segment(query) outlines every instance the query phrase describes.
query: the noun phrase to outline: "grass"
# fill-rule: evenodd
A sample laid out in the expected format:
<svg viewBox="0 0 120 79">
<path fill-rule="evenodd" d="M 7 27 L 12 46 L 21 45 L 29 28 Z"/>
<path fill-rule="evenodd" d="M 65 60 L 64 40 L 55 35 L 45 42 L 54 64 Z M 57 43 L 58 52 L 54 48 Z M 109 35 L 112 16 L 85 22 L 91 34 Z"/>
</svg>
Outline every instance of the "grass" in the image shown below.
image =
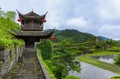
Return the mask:
<svg viewBox="0 0 120 79">
<path fill-rule="evenodd" d="M 106 49 L 109 50 L 116 50 L 120 51 L 120 46 L 111 46 L 113 47 Z"/>
<path fill-rule="evenodd" d="M 120 79 L 120 76 L 114 76 L 116 77 L 112 77 L 111 79 Z"/>
<path fill-rule="evenodd" d="M 98 67 L 103 69 L 108 70 L 117 74 L 120 74 L 120 67 L 118 65 L 112 64 L 106 62 L 100 61 L 96 59 L 90 58 L 93 56 L 104 56 L 115 55 L 120 54 L 120 50 L 119 52 L 120 48 L 120 47 L 116 46 L 113 47 L 106 50 L 102 50 L 101 52 L 101 50 L 96 52 L 90 53 L 92 54 L 87 54 L 83 56 L 77 57 L 77 59 L 90 64 Z M 112 77 L 111 79 L 120 79 L 120 76 L 114 76 L 116 77 Z"/>
<path fill-rule="evenodd" d="M 91 58 L 87 56 L 80 56 L 82 57 L 78 57 L 77 59 L 82 61 L 96 66 L 102 68 L 106 70 L 108 70 L 115 73 L 120 74 L 120 67 L 116 65 L 104 62 Z"/>
<path fill-rule="evenodd" d="M 120 52 L 107 51 L 104 50 L 104 51 L 95 52 L 91 54 L 87 54 L 84 56 L 106 56 L 111 55 L 120 54 Z"/>
<path fill-rule="evenodd" d="M 103 51 L 101 51 L 95 52 L 91 54 L 87 54 L 83 56 L 78 57 L 77 59 L 82 61 L 96 66 L 102 68 L 106 70 L 108 70 L 115 73 L 120 74 L 120 67 L 114 64 L 107 63 L 102 61 L 100 61 L 96 59 L 91 58 L 91 56 L 106 56 L 111 55 L 120 54 L 120 52 L 107 51 L 105 50 Z"/>
<path fill-rule="evenodd" d="M 62 79 L 81 79 L 81 78 L 74 76 L 68 76 L 64 78 Z"/>
</svg>

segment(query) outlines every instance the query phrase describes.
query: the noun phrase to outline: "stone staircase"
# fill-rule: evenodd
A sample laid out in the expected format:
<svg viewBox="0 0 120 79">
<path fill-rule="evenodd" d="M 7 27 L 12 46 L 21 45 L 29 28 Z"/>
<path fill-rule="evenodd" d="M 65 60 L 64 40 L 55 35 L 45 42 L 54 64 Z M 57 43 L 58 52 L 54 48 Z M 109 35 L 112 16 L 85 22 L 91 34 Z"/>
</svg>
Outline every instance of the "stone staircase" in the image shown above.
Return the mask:
<svg viewBox="0 0 120 79">
<path fill-rule="evenodd" d="M 23 62 L 17 63 L 14 67 L 3 79 L 45 79 L 40 67 L 39 63 L 36 56 L 36 52 L 32 49 L 27 48 L 27 49 L 24 50 L 23 55 Z"/>
</svg>

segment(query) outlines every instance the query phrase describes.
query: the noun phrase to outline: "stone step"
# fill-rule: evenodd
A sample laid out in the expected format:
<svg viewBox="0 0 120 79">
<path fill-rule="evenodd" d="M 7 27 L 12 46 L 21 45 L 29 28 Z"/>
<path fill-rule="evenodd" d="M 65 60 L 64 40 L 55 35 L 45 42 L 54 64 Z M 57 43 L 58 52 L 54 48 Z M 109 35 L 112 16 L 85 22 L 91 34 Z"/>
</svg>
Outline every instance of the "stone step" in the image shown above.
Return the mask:
<svg viewBox="0 0 120 79">
<path fill-rule="evenodd" d="M 31 50 L 25 50 L 23 53 L 23 59 L 24 57 L 23 62 L 22 64 L 18 63 L 17 64 L 8 74 L 9 75 L 5 75 L 7 76 L 3 79 L 44 79 L 44 77 L 42 71 L 41 71 L 39 63 L 36 57 L 36 52 Z"/>
<path fill-rule="evenodd" d="M 33 77 L 35 76 L 31 77 L 33 76 L 26 77 L 22 76 L 14 76 L 9 79 L 44 79 L 44 78 L 40 76 L 38 77 Z"/>
</svg>

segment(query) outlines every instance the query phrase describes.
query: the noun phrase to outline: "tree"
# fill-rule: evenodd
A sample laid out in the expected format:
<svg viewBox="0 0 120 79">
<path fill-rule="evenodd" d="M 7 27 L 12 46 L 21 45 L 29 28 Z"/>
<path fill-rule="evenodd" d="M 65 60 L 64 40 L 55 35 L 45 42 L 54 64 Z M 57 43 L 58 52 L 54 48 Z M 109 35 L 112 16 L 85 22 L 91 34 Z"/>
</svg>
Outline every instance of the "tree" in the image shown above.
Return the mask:
<svg viewBox="0 0 120 79">
<path fill-rule="evenodd" d="M 52 53 L 52 47 L 49 41 L 45 41 L 41 42 L 38 44 L 37 45 L 38 48 L 40 49 L 43 59 L 47 60 L 48 58 L 48 60 L 51 59 Z"/>
<path fill-rule="evenodd" d="M 6 12 L 2 11 L 1 7 L 0 10 L 0 18 L 5 18 L 11 20 L 9 21 L 14 21 L 15 19 L 16 13 L 14 11 L 10 11 Z"/>
<path fill-rule="evenodd" d="M 75 60 L 75 58 L 72 53 L 68 50 L 61 48 L 63 49 L 59 49 L 53 52 L 52 63 L 55 67 L 56 65 L 56 67 L 53 71 L 53 72 L 57 78 L 57 79 L 61 79 L 68 75 L 68 73 L 70 70 L 79 71 L 80 71 L 80 62 Z"/>
<path fill-rule="evenodd" d="M 10 20 L 13 21 L 14 21 L 16 14 L 16 13 L 12 11 L 9 11 L 5 13 L 5 17 Z"/>
<path fill-rule="evenodd" d="M 114 58 L 115 62 L 115 64 L 119 65 L 120 67 L 120 55 L 119 55 Z"/>
<path fill-rule="evenodd" d="M 1 7 L 0 10 L 0 17 L 1 19 L 4 15 L 4 11 L 2 11 Z"/>
<path fill-rule="evenodd" d="M 74 38 L 72 36 L 71 38 L 65 39 L 62 41 L 61 42 L 62 46 L 64 44 L 75 44 Z"/>
<path fill-rule="evenodd" d="M 15 18 L 15 12 L 10 11 L 8 12 L 1 11 L 3 10 L 0 8 L 0 45 L 8 48 L 11 48 L 11 46 L 8 46 L 15 43 L 15 41 L 19 41 L 18 42 L 19 45 L 20 41 L 16 39 L 17 40 L 13 40 L 16 38 L 14 37 L 15 31 L 16 31 L 20 29 L 19 25 L 13 20 L 8 19 L 7 17 Z"/>
</svg>

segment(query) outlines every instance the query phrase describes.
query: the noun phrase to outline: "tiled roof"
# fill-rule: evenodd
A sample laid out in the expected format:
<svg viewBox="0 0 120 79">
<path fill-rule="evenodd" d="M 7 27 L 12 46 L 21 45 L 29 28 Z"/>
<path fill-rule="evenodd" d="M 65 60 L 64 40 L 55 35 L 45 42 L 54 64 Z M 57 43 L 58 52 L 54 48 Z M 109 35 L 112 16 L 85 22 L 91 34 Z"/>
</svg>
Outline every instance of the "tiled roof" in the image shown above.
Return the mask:
<svg viewBox="0 0 120 79">
<path fill-rule="evenodd" d="M 40 37 L 44 36 L 42 37 L 47 36 L 51 36 L 53 33 L 53 31 L 49 32 L 41 31 L 17 31 L 16 34 L 16 36 L 42 36 Z"/>
<path fill-rule="evenodd" d="M 30 12 L 26 14 L 21 14 L 18 10 L 19 17 L 22 19 L 31 19 L 29 18 L 36 19 L 44 19 L 47 13 L 47 11 L 44 15 L 40 15 L 36 13 L 33 11 Z"/>
</svg>

